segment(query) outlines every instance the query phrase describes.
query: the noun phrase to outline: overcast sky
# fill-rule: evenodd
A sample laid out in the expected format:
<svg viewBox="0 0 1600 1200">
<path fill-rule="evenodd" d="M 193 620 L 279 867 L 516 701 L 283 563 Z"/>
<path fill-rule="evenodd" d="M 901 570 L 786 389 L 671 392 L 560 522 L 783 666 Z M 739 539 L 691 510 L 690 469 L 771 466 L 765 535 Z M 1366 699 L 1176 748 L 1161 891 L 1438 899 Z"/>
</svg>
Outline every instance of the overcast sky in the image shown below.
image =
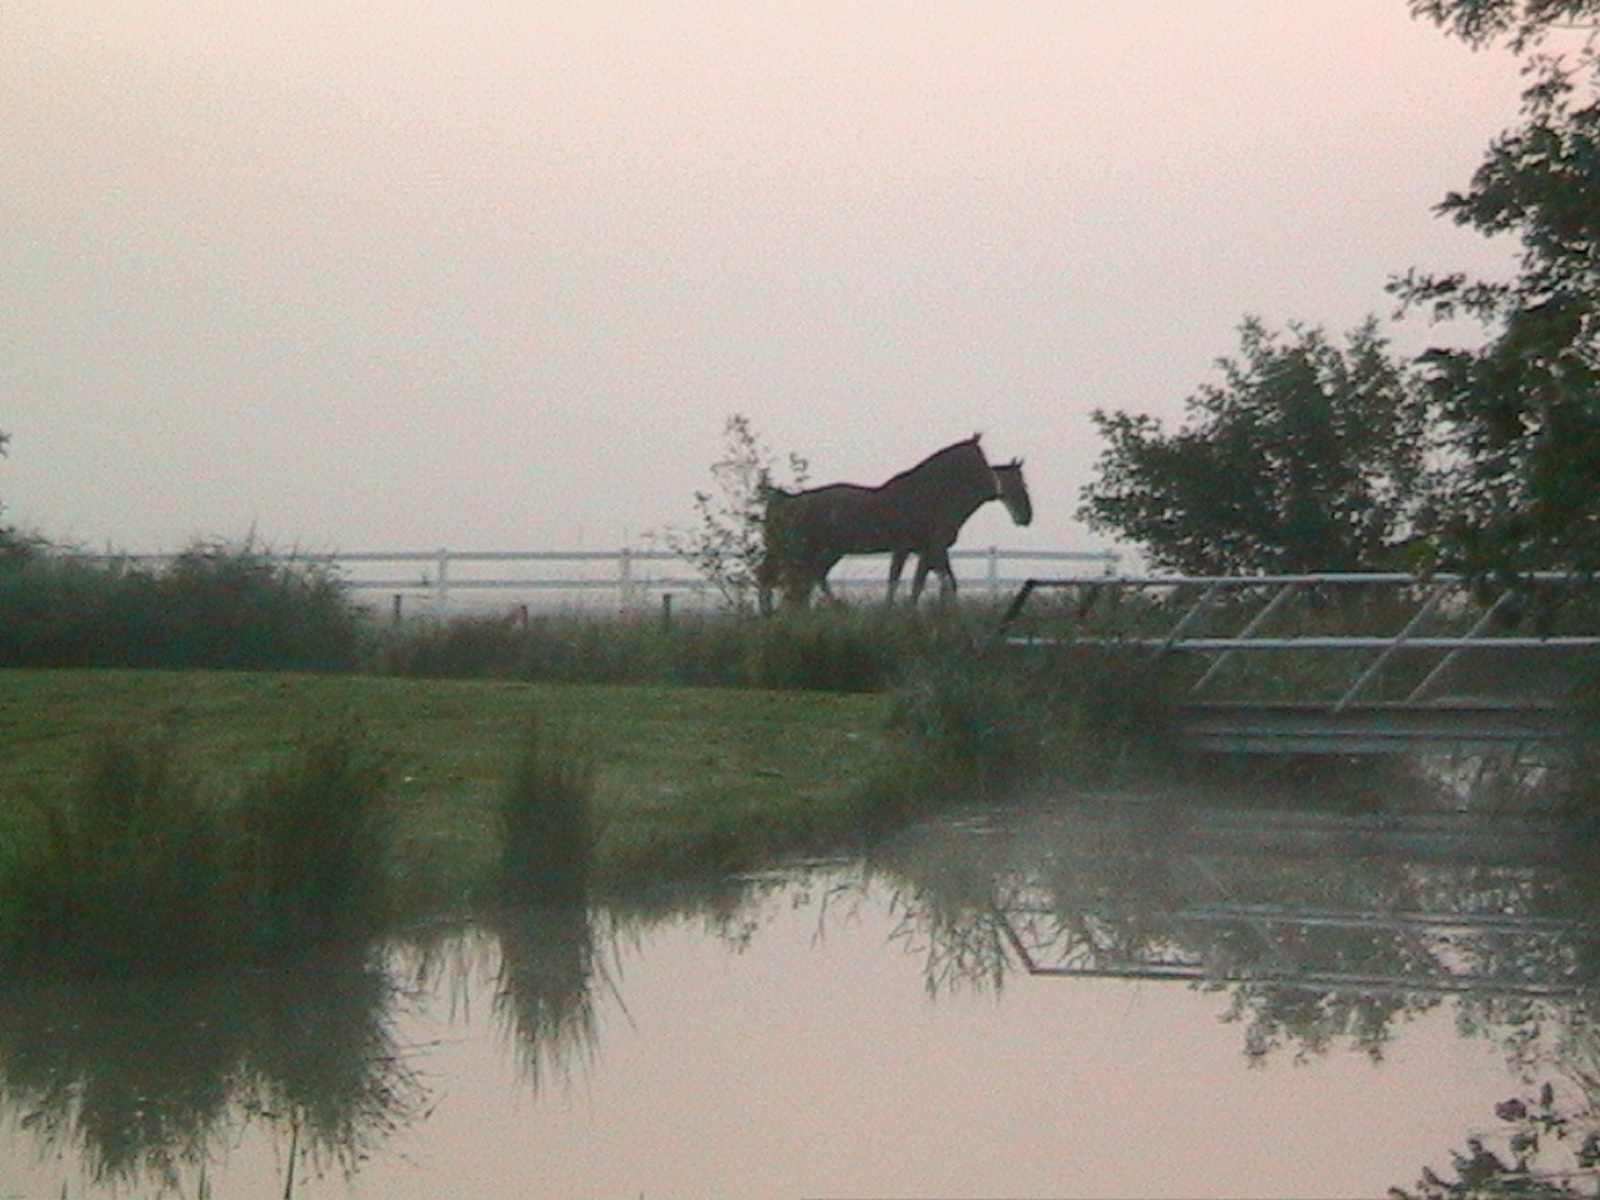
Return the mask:
<svg viewBox="0 0 1600 1200">
<path fill-rule="evenodd" d="M 1101 544 L 1072 518 L 1099 451 L 1087 413 L 1096 406 L 1178 416 L 1247 313 L 1344 329 L 1393 307 L 1384 280 L 1409 266 L 1500 272 L 1510 253 L 1431 214 L 1446 190 L 1466 186 L 1490 139 L 1517 115 L 1518 63 L 1505 53 L 1475 53 L 1409 16 L 1402 0 L 460 0 L 32 0 L 0 6 L 0 421 L 13 440 L 0 469 L 4 518 L 56 538 L 133 550 L 179 549 L 195 537 L 245 537 L 307 549 L 608 549 L 689 520 L 731 413 L 746 414 L 775 451 L 808 457 L 814 481 L 876 482 L 978 429 L 993 460 L 1024 455 L 1038 517 L 1020 531 L 993 505 L 969 524 L 964 544 L 1077 549 Z M 1390 330 L 1409 349 L 1441 335 L 1412 318 Z"/>
</svg>

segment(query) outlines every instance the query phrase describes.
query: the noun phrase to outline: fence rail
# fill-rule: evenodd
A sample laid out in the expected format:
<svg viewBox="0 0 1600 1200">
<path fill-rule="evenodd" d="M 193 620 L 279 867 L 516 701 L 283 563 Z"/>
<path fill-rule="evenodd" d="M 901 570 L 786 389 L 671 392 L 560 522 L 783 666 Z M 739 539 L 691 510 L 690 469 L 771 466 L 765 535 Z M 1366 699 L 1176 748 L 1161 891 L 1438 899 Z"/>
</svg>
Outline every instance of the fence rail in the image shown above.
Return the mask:
<svg viewBox="0 0 1600 1200">
<path fill-rule="evenodd" d="M 720 593 L 675 551 L 625 547 L 617 550 L 418 550 L 303 553 L 284 557 L 330 565 L 355 592 L 384 595 L 393 611 L 437 616 L 509 604 L 614 603 L 623 610 L 641 609 L 678 596 L 689 604 L 714 602 Z M 1114 551 L 1020 550 L 994 547 L 951 551 L 951 557 L 964 584 L 995 599 L 1013 592 L 1030 576 L 1049 569 L 1095 570 L 1109 576 L 1117 571 L 1120 556 Z M 864 593 L 886 588 L 888 555 L 854 557 L 841 564 L 831 580 L 836 591 Z M 91 556 L 156 566 L 177 556 L 164 554 Z"/>
</svg>

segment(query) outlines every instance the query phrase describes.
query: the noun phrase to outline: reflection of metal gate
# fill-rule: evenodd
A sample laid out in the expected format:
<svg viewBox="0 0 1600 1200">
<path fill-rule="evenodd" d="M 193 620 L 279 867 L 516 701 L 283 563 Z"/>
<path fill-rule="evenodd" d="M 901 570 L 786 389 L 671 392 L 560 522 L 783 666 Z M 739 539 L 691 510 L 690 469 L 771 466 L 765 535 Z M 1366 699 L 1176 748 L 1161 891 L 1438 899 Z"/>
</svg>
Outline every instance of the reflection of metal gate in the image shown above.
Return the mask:
<svg viewBox="0 0 1600 1200">
<path fill-rule="evenodd" d="M 1178 820 L 1153 846 L 1145 832 L 1133 837 L 1122 860 L 1107 848 L 1105 829 L 1088 830 L 1083 817 L 1072 818 L 1045 874 L 1027 874 L 996 908 L 999 929 L 1018 966 L 1032 975 L 1270 985 L 1328 993 L 1472 993 L 1482 995 L 1550 996 L 1600 989 L 1600 927 L 1575 916 L 1558 861 L 1561 835 L 1554 825 L 1495 822 L 1472 817 L 1355 818 L 1305 814 L 1213 814 Z M 1107 877 L 1139 882 L 1123 893 L 1096 884 Z M 1075 841 L 1085 849 L 1075 863 Z"/>
<path fill-rule="evenodd" d="M 1021 586 L 1000 623 L 1003 641 L 1015 647 L 1114 646 L 1147 651 L 1156 659 L 1186 657 L 1200 661 L 1180 711 L 1186 735 L 1197 748 L 1230 752 L 1378 754 L 1438 745 L 1469 752 L 1566 740 L 1572 730 L 1559 673 L 1545 673 L 1547 664 L 1570 665 L 1574 657 L 1600 651 L 1600 609 L 1593 586 L 1565 575 L 1532 574 L 1521 590 L 1504 589 L 1486 597 L 1480 584 L 1458 575 L 1417 576 L 1371 573 L 1244 577 L 1170 577 L 1033 579 Z M 1500 690 L 1512 666 L 1530 678 L 1531 686 Z M 1465 665 L 1490 663 L 1462 687 Z"/>
</svg>

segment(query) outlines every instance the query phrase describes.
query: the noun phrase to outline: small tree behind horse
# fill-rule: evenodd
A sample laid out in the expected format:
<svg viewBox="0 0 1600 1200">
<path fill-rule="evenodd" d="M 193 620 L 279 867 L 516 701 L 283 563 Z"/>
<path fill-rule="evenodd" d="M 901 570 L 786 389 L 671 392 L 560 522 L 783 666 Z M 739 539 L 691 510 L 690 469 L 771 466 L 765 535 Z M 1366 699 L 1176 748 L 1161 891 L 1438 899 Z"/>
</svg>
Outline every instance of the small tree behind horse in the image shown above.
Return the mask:
<svg viewBox="0 0 1600 1200">
<path fill-rule="evenodd" d="M 954 596 L 957 587 L 948 552 L 966 521 L 985 502 L 1001 499 L 1017 526 L 1031 523 L 1032 509 L 1020 459 L 996 467 L 988 464 L 976 436 L 945 448 L 877 487 L 838 483 L 798 492 L 770 489 L 767 494 L 764 556 L 757 574 L 762 612 L 771 612 L 773 592 L 780 590 L 788 604 L 804 605 L 816 587 L 832 601 L 827 575 L 847 555 L 889 553 L 888 603 L 893 604 L 906 560 L 914 553 L 919 562 L 910 593 L 913 604 L 919 599 L 930 571 L 940 576 L 940 597 Z"/>
</svg>

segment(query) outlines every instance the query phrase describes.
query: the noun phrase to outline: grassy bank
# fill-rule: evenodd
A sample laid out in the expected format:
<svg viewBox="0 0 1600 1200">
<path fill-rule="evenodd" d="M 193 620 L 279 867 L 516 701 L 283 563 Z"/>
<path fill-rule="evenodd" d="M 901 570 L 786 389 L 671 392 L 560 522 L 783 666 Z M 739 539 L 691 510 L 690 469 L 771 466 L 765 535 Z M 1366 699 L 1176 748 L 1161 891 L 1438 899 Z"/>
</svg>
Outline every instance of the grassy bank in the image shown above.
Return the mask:
<svg viewBox="0 0 1600 1200">
<path fill-rule="evenodd" d="M 595 770 L 596 881 L 603 885 L 645 874 L 706 870 L 753 860 L 765 852 L 842 836 L 859 820 L 862 782 L 871 777 L 882 757 L 888 701 L 883 696 L 669 687 L 457 681 L 255 673 L 0 670 L 0 818 L 9 823 L 30 820 L 29 794 L 49 803 L 81 772 L 96 740 L 108 732 L 171 729 L 180 759 L 209 790 L 224 793 L 276 764 L 305 733 L 354 719 L 390 757 L 397 816 L 397 872 L 404 891 L 435 904 L 466 898 L 492 870 L 496 851 L 495 806 L 535 718 L 592 757 Z"/>
</svg>

